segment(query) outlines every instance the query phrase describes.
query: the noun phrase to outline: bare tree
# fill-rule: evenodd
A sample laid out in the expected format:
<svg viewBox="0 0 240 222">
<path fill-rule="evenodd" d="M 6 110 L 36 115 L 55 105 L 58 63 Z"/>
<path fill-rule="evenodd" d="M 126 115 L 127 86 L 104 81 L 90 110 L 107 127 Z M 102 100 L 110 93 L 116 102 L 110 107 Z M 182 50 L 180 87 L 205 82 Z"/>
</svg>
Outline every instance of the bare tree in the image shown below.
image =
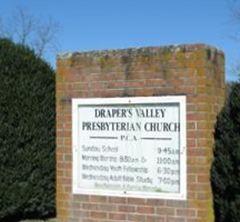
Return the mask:
<svg viewBox="0 0 240 222">
<path fill-rule="evenodd" d="M 21 8 L 17 8 L 13 14 L 10 19 L 4 20 L 0 17 L 0 37 L 6 37 L 11 39 L 15 42 L 27 45 L 35 50 L 35 51 L 40 57 L 44 57 L 45 54 L 49 52 L 57 52 L 58 48 L 57 38 L 59 30 L 59 24 L 50 18 L 44 21 L 35 16 L 34 16 L 25 9 Z"/>
<path fill-rule="evenodd" d="M 240 1 L 238 0 L 228 0 L 228 4 L 229 8 L 230 16 L 231 25 L 234 27 L 234 31 L 233 32 L 230 36 L 231 39 L 238 42 L 240 41 L 240 33 L 239 29 L 240 15 Z"/>
<path fill-rule="evenodd" d="M 12 21 L 14 29 L 14 34 L 16 35 L 16 39 L 22 44 L 27 44 L 28 39 L 30 38 L 33 33 L 34 35 L 34 30 L 36 27 L 36 22 L 34 17 L 33 16 L 22 9 L 20 8 L 18 8 L 16 12 L 13 16 L 13 20 Z"/>
<path fill-rule="evenodd" d="M 37 31 L 36 29 L 36 33 L 37 37 L 33 43 L 33 47 L 34 47 L 39 56 L 42 56 L 47 49 L 48 47 L 50 50 L 57 51 L 58 48 L 57 35 L 59 28 L 59 27 L 58 23 L 57 23 L 50 18 L 49 19 L 46 23 L 42 24 L 39 25 Z"/>
<path fill-rule="evenodd" d="M 225 0 L 228 11 L 227 30 L 227 37 L 232 41 L 236 44 L 236 48 L 238 48 L 240 43 L 240 0 Z M 233 78 L 234 80 L 238 75 L 240 78 L 240 64 L 238 60 L 236 60 L 236 61 L 232 59 L 230 62 L 231 62 L 231 66 L 230 68 L 229 66 L 227 71 Z"/>
</svg>

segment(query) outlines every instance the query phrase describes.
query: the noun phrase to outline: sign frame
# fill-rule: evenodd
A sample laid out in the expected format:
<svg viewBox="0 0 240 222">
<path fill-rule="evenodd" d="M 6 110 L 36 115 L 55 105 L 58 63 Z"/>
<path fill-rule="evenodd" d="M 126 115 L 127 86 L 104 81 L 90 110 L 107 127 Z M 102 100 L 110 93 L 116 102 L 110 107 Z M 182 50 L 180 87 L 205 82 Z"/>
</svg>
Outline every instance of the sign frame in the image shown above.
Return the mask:
<svg viewBox="0 0 240 222">
<path fill-rule="evenodd" d="M 168 95 L 170 96 L 138 97 L 125 97 L 103 98 L 72 98 L 72 193 L 75 194 L 98 195 L 105 196 L 128 197 L 141 198 L 164 199 L 186 200 L 187 196 L 187 154 L 186 143 L 187 139 L 186 134 L 186 95 L 173 95 L 175 96 Z M 78 120 L 79 122 L 78 108 L 79 106 L 96 105 L 117 105 L 140 104 L 163 104 L 166 103 L 170 103 L 179 104 L 179 120 L 181 124 L 181 130 L 179 139 L 180 159 L 180 193 L 148 192 L 135 191 L 123 192 L 118 191 L 120 190 L 113 191 L 90 189 L 82 189 L 77 187 L 77 174 L 78 170 L 77 166 L 78 140 Z"/>
</svg>

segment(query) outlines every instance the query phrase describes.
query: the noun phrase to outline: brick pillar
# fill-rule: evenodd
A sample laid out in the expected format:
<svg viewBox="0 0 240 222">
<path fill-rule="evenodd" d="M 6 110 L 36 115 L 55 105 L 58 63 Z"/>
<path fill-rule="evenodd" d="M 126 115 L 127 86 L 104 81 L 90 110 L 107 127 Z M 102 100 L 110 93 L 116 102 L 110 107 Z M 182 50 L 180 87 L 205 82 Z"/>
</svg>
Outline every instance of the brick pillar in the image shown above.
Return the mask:
<svg viewBox="0 0 240 222">
<path fill-rule="evenodd" d="M 214 222 L 210 178 L 210 170 L 212 158 L 212 150 L 214 141 L 213 134 L 216 117 L 224 102 L 225 94 L 224 63 L 224 54 L 220 51 L 207 45 L 181 45 L 177 46 L 131 49 L 100 51 L 64 54 L 59 56 L 57 62 L 56 89 L 57 109 L 57 216 L 60 222 L 92 222 L 103 221 L 107 222 L 122 221 L 151 222 L 149 221 L 164 222 Z M 164 95 L 186 95 L 187 103 L 187 200 L 152 199 L 87 195 L 72 195 L 72 134 L 71 98 L 84 98 L 140 96 L 161 96 Z"/>
</svg>

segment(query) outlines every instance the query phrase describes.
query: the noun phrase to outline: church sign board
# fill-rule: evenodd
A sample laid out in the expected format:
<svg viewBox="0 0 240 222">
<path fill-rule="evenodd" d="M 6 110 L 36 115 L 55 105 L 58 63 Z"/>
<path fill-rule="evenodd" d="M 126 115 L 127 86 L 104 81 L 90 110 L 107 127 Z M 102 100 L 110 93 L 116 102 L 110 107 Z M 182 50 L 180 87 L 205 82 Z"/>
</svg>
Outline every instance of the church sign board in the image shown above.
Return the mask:
<svg viewBox="0 0 240 222">
<path fill-rule="evenodd" d="M 177 199 L 182 200 L 186 199 L 186 96 L 162 96 L 160 97 L 136 97 L 114 98 L 102 98 L 72 99 L 72 121 L 73 157 L 73 171 L 72 188 L 74 194 L 86 194 L 116 196 L 170 199 Z"/>
</svg>

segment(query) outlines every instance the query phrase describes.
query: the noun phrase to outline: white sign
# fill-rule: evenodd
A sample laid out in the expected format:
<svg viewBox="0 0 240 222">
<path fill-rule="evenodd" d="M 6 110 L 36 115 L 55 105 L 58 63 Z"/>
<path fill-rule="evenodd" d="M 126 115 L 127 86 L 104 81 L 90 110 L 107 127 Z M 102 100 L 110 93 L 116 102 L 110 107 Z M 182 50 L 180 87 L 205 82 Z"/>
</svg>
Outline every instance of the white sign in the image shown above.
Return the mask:
<svg viewBox="0 0 240 222">
<path fill-rule="evenodd" d="M 186 199 L 186 100 L 185 96 L 166 96 L 162 97 L 138 97 L 116 98 L 78 99 L 72 99 L 73 169 L 73 194 L 87 194 L 153 198 L 178 199 Z"/>
</svg>

